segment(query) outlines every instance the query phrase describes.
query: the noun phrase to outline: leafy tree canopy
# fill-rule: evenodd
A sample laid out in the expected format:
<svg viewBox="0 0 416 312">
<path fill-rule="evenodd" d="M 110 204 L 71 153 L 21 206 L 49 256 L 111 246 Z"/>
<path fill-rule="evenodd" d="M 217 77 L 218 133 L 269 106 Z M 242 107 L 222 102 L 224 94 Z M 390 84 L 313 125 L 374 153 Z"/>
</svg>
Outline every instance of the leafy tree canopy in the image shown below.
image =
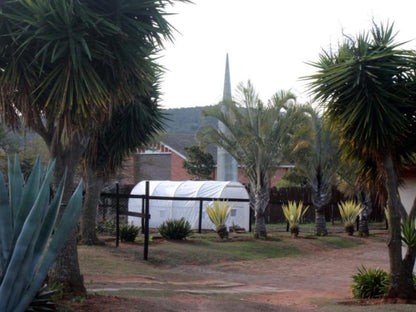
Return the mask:
<svg viewBox="0 0 416 312">
<path fill-rule="evenodd" d="M 204 151 L 198 146 L 194 145 L 196 146 L 191 146 L 185 147 L 187 154 L 187 160 L 183 160 L 183 168 L 186 169 L 189 174 L 193 176 L 197 180 L 210 179 L 215 165 L 213 158 L 211 154 Z"/>
</svg>

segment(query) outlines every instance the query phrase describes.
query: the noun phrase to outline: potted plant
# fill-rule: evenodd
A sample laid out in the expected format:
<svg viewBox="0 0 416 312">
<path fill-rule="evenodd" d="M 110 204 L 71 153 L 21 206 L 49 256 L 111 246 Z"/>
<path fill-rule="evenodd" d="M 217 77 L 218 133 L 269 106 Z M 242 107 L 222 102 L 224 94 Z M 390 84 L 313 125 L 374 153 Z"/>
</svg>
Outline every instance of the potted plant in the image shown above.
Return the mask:
<svg viewBox="0 0 416 312">
<path fill-rule="evenodd" d="M 354 230 L 354 226 L 357 218 L 361 213 L 364 209 L 364 207 L 360 204 L 355 203 L 357 202 L 351 201 L 344 201 L 346 202 L 341 202 L 338 206 L 341 218 L 343 223 L 344 223 L 345 229 L 348 234 L 349 235 L 353 235 Z"/>
<path fill-rule="evenodd" d="M 289 228 L 291 233 L 294 237 L 297 237 L 299 233 L 299 224 L 302 218 L 308 209 L 310 207 L 308 206 L 304 208 L 303 206 L 303 202 L 301 201 L 298 203 L 289 201 L 287 205 L 283 205 L 282 208 L 284 215 L 286 219 L 289 224 Z"/>
</svg>

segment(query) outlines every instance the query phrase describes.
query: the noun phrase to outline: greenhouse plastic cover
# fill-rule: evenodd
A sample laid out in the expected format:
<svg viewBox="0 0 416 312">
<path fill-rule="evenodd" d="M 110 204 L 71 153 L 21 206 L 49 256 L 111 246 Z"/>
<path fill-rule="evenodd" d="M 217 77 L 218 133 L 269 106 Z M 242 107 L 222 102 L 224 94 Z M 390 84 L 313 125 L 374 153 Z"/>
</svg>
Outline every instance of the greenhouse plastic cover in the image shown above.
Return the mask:
<svg viewBox="0 0 416 312">
<path fill-rule="evenodd" d="M 192 200 L 192 198 L 202 197 L 209 198 L 229 198 L 248 199 L 249 196 L 244 186 L 240 182 L 220 181 L 149 181 L 149 196 L 180 197 L 189 197 L 191 200 L 149 200 L 149 210 L 151 217 L 149 223 L 149 228 L 157 228 L 165 221 L 169 219 L 181 219 L 183 216 L 191 225 L 192 229 L 198 229 L 200 200 Z M 249 229 L 249 217 L 250 211 L 248 202 L 235 202 L 229 201 L 229 205 L 234 204 L 233 208 L 226 223 L 227 227 L 236 225 L 247 230 Z M 209 219 L 207 215 L 205 207 L 208 205 L 213 206 L 213 201 L 204 201 L 202 215 L 202 229 L 215 229 L 215 227 Z M 129 211 L 134 212 L 142 212 L 142 198 L 130 198 L 128 206 Z M 135 186 L 131 192 L 132 195 L 145 195 L 146 181 L 142 181 Z M 128 216 L 128 223 L 133 222 L 136 226 L 141 226 L 141 218 Z"/>
</svg>

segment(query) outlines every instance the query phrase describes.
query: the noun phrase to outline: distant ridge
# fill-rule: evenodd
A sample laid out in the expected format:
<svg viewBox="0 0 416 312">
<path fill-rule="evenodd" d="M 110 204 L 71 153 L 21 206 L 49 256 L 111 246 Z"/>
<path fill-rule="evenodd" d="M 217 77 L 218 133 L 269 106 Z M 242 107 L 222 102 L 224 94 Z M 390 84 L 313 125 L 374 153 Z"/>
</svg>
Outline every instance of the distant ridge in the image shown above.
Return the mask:
<svg viewBox="0 0 416 312">
<path fill-rule="evenodd" d="M 172 134 L 185 134 L 192 135 L 196 134 L 199 129 L 204 125 L 209 124 L 216 125 L 216 121 L 213 117 L 208 117 L 202 122 L 202 111 L 213 106 L 204 106 L 202 107 L 179 108 L 169 109 L 164 109 L 163 111 L 168 119 L 165 124 L 166 124 L 165 129 L 167 133 Z"/>
</svg>

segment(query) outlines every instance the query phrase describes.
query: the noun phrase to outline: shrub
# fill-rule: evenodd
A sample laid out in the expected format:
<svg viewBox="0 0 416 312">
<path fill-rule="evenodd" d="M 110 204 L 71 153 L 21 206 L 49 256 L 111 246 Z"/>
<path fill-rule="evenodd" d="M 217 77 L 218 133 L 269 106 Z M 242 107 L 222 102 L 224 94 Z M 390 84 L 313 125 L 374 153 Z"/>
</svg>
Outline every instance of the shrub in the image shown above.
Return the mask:
<svg viewBox="0 0 416 312">
<path fill-rule="evenodd" d="M 363 206 L 352 201 L 348 201 L 344 202 L 341 202 L 338 206 L 341 218 L 346 230 L 349 235 L 352 235 L 354 231 L 354 227 L 357 217 L 360 215 L 364 208 Z"/>
<path fill-rule="evenodd" d="M 308 209 L 309 207 L 308 205 L 304 210 L 303 207 L 303 202 L 301 201 L 298 203 L 289 201 L 287 205 L 283 205 L 282 208 L 285 217 L 289 225 L 290 230 L 293 235 L 297 236 L 299 232 L 299 222 L 300 224 L 302 218 Z"/>
<path fill-rule="evenodd" d="M 122 227 L 120 231 L 120 237 L 121 241 L 130 242 L 134 242 L 136 238 L 139 233 L 140 229 L 141 228 L 136 226 L 132 223 L 129 225 L 127 224 Z"/>
<path fill-rule="evenodd" d="M 184 239 L 189 236 L 192 232 L 191 226 L 189 222 L 184 218 L 179 219 L 181 220 L 175 219 L 170 219 L 162 223 L 162 224 L 158 229 L 160 234 L 166 239 L 176 240 L 180 240 Z"/>
<path fill-rule="evenodd" d="M 353 280 L 352 291 L 354 298 L 362 299 L 373 298 L 380 298 L 384 296 L 387 292 L 389 285 L 389 277 L 386 271 L 380 268 L 376 268 L 374 269 L 370 268 L 366 269 L 363 265 L 362 268 L 358 268 L 358 273 L 352 276 Z"/>
<path fill-rule="evenodd" d="M 231 211 L 234 206 L 235 205 L 228 206 L 228 202 L 226 201 L 222 202 L 218 201 L 214 201 L 214 208 L 213 208 L 208 205 L 206 207 L 206 211 L 210 220 L 214 224 L 216 228 L 216 232 L 217 232 L 221 239 L 228 237 L 228 232 L 226 226 L 226 222 Z"/>
<path fill-rule="evenodd" d="M 101 234 L 113 234 L 115 231 L 115 225 L 113 221 L 109 220 L 103 220 L 99 222 L 96 227 L 96 231 Z"/>
</svg>

